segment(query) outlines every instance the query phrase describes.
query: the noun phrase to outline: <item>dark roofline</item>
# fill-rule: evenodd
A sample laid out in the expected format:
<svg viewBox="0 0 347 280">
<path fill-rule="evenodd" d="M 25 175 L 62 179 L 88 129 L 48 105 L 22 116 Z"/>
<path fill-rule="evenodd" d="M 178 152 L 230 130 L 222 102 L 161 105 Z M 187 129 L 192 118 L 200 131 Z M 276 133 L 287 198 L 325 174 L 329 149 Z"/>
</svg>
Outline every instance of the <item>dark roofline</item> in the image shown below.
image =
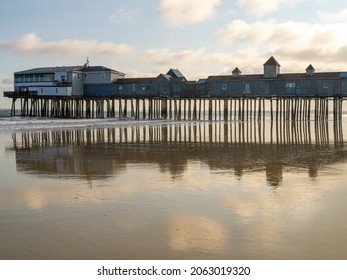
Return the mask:
<svg viewBox="0 0 347 280">
<path fill-rule="evenodd" d="M 254 80 L 255 79 L 263 79 L 263 75 L 261 74 L 253 74 L 249 75 L 240 75 L 236 77 L 235 77 L 232 75 L 213 75 L 208 77 L 207 80 L 210 81 L 225 81 L 250 79 Z"/>
<path fill-rule="evenodd" d="M 315 69 L 312 65 L 311 63 L 305 70 L 315 70 Z"/>
<path fill-rule="evenodd" d="M 277 61 L 272 55 L 264 64 L 264 66 L 267 65 L 273 65 L 280 66 L 280 65 Z"/>
<path fill-rule="evenodd" d="M 44 67 L 34 68 L 26 70 L 15 72 L 14 71 L 15 76 L 17 74 L 49 74 L 62 71 L 67 71 L 65 72 L 74 71 L 82 71 L 84 67 L 85 66 L 58 66 L 54 67 Z"/>
<path fill-rule="evenodd" d="M 126 75 L 126 74 L 116 70 L 112 69 L 102 66 L 89 66 L 83 69 L 84 73 L 85 72 L 104 71 L 108 71 L 116 73 L 122 75 Z"/>
<path fill-rule="evenodd" d="M 156 78 L 154 77 L 147 77 L 143 78 L 124 78 L 118 79 L 113 82 L 115 84 L 135 84 L 150 83 L 154 82 Z"/>
<path fill-rule="evenodd" d="M 26 70 L 15 72 L 14 73 L 15 75 L 20 74 L 51 74 L 57 72 L 64 72 L 77 71 L 83 72 L 104 71 L 110 71 L 124 76 L 126 74 L 119 71 L 102 66 L 87 66 L 89 67 L 81 66 L 58 66 L 54 67 L 44 67 L 34 68 Z"/>
<path fill-rule="evenodd" d="M 167 71 L 166 75 L 170 75 L 176 78 L 184 78 L 184 76 L 180 71 L 179 69 L 175 68 L 170 68 L 168 72 Z"/>
<path fill-rule="evenodd" d="M 272 78 L 272 80 L 279 80 L 283 79 L 284 80 L 305 79 L 314 79 L 335 78 L 341 78 L 341 73 L 343 72 L 314 72 L 316 73 L 312 76 L 307 76 L 306 73 L 288 73 L 278 74 L 277 77 Z M 246 80 L 269 80 L 269 78 L 264 78 L 264 74 L 253 74 L 249 75 L 242 75 L 235 77 L 232 75 L 222 75 L 210 76 L 206 79 L 209 81 L 230 81 L 241 80 L 239 81 Z"/>
<path fill-rule="evenodd" d="M 238 67 L 237 67 L 231 72 L 234 73 L 242 73 Z"/>
</svg>

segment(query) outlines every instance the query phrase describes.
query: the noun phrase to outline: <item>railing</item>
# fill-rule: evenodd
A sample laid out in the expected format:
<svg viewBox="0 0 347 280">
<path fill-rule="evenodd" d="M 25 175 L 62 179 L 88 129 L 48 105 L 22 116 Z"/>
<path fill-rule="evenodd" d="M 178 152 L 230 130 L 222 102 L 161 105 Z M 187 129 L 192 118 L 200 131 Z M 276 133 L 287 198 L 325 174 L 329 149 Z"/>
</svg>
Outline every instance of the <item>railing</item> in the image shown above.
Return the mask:
<svg viewBox="0 0 347 280">
<path fill-rule="evenodd" d="M 37 91 L 4 91 L 3 95 L 4 97 L 13 98 L 29 97 L 33 97 L 37 96 Z"/>
</svg>

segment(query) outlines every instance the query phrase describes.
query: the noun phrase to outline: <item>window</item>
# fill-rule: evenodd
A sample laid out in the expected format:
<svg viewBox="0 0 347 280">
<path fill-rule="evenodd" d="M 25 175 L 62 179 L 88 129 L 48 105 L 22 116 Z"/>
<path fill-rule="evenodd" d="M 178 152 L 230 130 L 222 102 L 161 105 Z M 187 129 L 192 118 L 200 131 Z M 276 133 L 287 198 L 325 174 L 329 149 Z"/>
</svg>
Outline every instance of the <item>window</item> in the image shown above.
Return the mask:
<svg viewBox="0 0 347 280">
<path fill-rule="evenodd" d="M 123 89 L 122 85 L 119 85 L 118 90 L 121 90 L 119 91 L 123 90 Z"/>
<path fill-rule="evenodd" d="M 222 84 L 222 90 L 226 90 L 227 89 L 227 85 L 226 84 Z"/>
<path fill-rule="evenodd" d="M 54 74 L 43 74 L 42 80 L 40 81 L 45 82 L 53 82 L 54 80 Z"/>
<path fill-rule="evenodd" d="M 323 88 L 325 89 L 329 88 L 329 82 L 328 81 L 324 81 L 323 84 Z"/>
<path fill-rule="evenodd" d="M 288 82 L 290 83 L 286 83 L 286 94 L 295 94 L 296 92 L 296 84 L 293 82 Z"/>
<path fill-rule="evenodd" d="M 101 73 L 101 79 L 105 79 L 105 73 Z"/>
</svg>

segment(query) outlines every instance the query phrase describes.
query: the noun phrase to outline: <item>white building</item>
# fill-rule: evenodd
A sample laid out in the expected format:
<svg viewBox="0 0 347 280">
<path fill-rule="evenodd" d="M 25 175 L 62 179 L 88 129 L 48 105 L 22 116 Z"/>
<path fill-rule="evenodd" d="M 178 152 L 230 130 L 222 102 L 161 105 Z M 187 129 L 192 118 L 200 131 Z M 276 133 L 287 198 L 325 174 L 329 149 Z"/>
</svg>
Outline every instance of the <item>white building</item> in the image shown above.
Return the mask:
<svg viewBox="0 0 347 280">
<path fill-rule="evenodd" d="M 16 72 L 14 74 L 14 93 L 22 95 L 29 94 L 41 96 L 83 96 L 86 87 L 91 86 L 96 86 L 102 84 L 111 84 L 115 79 L 124 78 L 125 74 L 102 66 L 91 66 L 87 63 L 83 66 L 70 66 L 37 68 Z"/>
</svg>

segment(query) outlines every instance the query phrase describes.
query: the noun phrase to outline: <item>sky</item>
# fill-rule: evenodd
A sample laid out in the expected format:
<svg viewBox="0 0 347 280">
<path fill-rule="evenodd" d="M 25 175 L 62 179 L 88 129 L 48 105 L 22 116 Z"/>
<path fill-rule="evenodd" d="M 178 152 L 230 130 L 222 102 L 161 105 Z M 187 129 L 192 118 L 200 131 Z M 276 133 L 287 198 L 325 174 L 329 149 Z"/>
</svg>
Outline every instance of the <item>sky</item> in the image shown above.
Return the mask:
<svg viewBox="0 0 347 280">
<path fill-rule="evenodd" d="M 115 0 L 62 0 L 58 1 L 40 0 L 31 1 L 23 0 L 1 0 L 0 8 L 0 108 L 10 108 L 10 100 L 2 97 L 5 90 L 13 90 L 13 72 L 39 67 L 71 65 L 83 65 L 89 57 L 90 65 L 101 65 L 126 73 L 126 77 L 154 77 L 161 73 L 165 73 L 171 68 L 177 68 L 190 80 L 206 78 L 210 75 L 230 74 L 236 66 L 245 74 L 263 73 L 263 65 L 272 54 L 281 65 L 281 73 L 304 72 L 308 65 L 312 64 L 317 72 L 347 70 L 347 2 L 339 0 L 164 0 L 129 0 L 125 1 Z"/>
</svg>

